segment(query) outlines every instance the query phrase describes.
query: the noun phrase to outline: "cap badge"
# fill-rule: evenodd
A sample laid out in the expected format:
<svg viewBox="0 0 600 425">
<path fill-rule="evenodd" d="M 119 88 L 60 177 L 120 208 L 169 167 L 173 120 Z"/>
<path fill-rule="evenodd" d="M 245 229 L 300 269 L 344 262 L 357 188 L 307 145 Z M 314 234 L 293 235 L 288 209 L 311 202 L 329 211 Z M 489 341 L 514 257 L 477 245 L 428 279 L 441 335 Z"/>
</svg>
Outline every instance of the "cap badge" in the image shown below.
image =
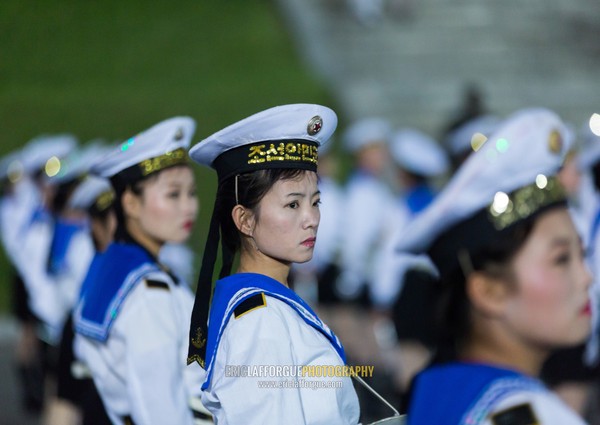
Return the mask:
<svg viewBox="0 0 600 425">
<path fill-rule="evenodd" d="M 312 136 L 315 135 L 321 131 L 323 125 L 323 121 L 321 117 L 317 115 L 318 116 L 315 116 L 310 120 L 308 124 L 307 129 L 308 134 Z"/>
<path fill-rule="evenodd" d="M 550 151 L 554 153 L 559 153 L 562 149 L 563 143 L 562 138 L 560 134 L 557 130 L 553 130 L 549 135 L 548 144 Z"/>
<path fill-rule="evenodd" d="M 184 134 L 182 128 L 178 128 L 174 136 L 174 139 L 177 141 L 181 140 L 184 136 Z"/>
</svg>

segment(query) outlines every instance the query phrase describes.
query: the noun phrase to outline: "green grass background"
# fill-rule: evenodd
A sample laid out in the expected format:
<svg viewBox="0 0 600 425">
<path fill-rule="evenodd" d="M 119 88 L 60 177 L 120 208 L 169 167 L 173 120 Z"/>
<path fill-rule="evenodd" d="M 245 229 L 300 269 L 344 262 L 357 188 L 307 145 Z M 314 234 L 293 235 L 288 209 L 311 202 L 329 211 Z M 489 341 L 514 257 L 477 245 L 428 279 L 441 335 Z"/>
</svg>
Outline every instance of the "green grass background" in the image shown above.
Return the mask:
<svg viewBox="0 0 600 425">
<path fill-rule="evenodd" d="M 278 104 L 304 102 L 325 104 L 333 107 L 329 93 L 310 73 L 295 51 L 293 42 L 274 1 L 249 1 L 237 0 L 211 1 L 197 0 L 165 1 L 68 0 L 52 1 L 2 0 L 0 7 L 0 156 L 21 146 L 38 134 L 71 131 L 83 143 L 98 137 L 111 141 L 123 140 L 161 120 L 177 115 L 189 115 L 198 121 L 194 144 L 217 130 L 248 115 Z M 212 170 L 197 168 L 201 213 L 190 244 L 200 259 L 212 205 L 216 179 Z M 10 303 L 6 256 L 0 256 L 0 313 L 9 311 Z"/>
</svg>

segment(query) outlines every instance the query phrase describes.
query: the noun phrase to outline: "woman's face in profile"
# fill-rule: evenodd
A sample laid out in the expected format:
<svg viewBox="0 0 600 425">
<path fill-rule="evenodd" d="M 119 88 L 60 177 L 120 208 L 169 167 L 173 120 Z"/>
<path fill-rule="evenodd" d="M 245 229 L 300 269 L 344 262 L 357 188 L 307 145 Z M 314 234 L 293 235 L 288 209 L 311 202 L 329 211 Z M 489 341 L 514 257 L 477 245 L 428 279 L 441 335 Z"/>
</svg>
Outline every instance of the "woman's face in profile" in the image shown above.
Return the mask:
<svg viewBox="0 0 600 425">
<path fill-rule="evenodd" d="M 189 167 L 178 166 L 161 171 L 156 177 L 146 182 L 143 187 L 143 192 L 140 198 L 141 204 L 139 219 L 141 230 L 153 239 L 162 242 L 184 242 L 190 235 L 198 210 L 198 202 L 193 172 Z"/>
<path fill-rule="evenodd" d="M 506 319 L 510 332 L 527 343 L 546 349 L 574 345 L 584 341 L 591 330 L 591 312 L 588 291 L 591 281 L 591 276 L 585 265 L 581 240 L 565 207 L 552 209 L 542 214 L 536 221 L 531 233 L 515 257 L 512 264 L 516 282 L 516 289 L 507 302 Z"/>
<path fill-rule="evenodd" d="M 295 179 L 277 181 L 259 203 L 252 236 L 259 251 L 270 257 L 285 263 L 300 263 L 308 261 L 312 258 L 320 217 L 319 205 L 320 201 L 320 194 L 317 183 L 317 173 L 309 171 L 305 171 Z"/>
</svg>

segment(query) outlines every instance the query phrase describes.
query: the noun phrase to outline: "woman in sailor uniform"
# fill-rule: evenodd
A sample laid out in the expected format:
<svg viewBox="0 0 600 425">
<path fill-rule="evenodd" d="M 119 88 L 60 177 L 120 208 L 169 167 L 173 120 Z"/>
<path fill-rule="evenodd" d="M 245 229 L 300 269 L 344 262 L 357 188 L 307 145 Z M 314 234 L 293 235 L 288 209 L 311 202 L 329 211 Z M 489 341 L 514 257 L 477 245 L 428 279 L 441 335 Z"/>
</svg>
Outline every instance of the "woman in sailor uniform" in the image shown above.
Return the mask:
<svg viewBox="0 0 600 425">
<path fill-rule="evenodd" d="M 54 345 L 58 335 L 52 331 L 58 329 L 60 318 L 58 306 L 63 303 L 60 290 L 67 284 L 74 282 L 80 283 L 84 276 L 77 274 L 78 265 L 73 263 L 65 264 L 60 273 L 50 278 L 48 269 L 54 222 L 51 206 L 57 204 L 56 187 L 50 176 L 64 158 L 73 153 L 78 141 L 70 134 L 39 136 L 30 141 L 24 148 L 8 157 L 3 163 L 0 177 L 8 183 L 0 204 L 0 239 L 15 270 L 14 289 L 14 299 L 15 313 L 21 325 L 17 348 L 17 362 L 23 390 L 24 408 L 33 413 L 41 413 L 52 385 L 46 385 L 46 379 L 54 379 Z M 81 254 L 80 263 L 85 263 L 85 253 Z"/>
<path fill-rule="evenodd" d="M 186 368 L 187 330 L 193 302 L 193 295 L 188 287 L 158 261 L 159 251 L 166 242 L 183 242 L 189 237 L 198 209 L 193 173 L 188 163 L 187 147 L 195 129 L 195 121 L 187 117 L 177 117 L 159 123 L 116 147 L 98 162 L 91 172 L 110 179 L 115 195 L 115 208 L 117 223 L 114 241 L 104 252 L 96 255 L 83 284 L 78 304 L 74 312 L 75 339 L 74 353 L 89 369 L 109 417 L 114 424 L 190 424 L 194 424 L 194 417 L 204 415 L 199 408 L 200 386 L 205 373 L 199 368 Z"/>
<path fill-rule="evenodd" d="M 75 359 L 73 351 L 73 341 L 74 335 L 72 315 L 70 314 L 62 330 L 57 365 L 56 397 L 51 400 L 48 413 L 47 424 L 66 425 L 72 424 L 91 425 L 102 425 L 112 423 L 108 417 L 89 372 L 85 366 Z M 116 220 L 113 208 L 114 198 L 114 192 L 108 180 L 95 176 L 90 175 L 85 178 L 75 190 L 69 200 L 69 207 L 75 210 L 83 211 L 89 219 L 89 231 L 94 244 L 95 252 L 103 252 L 112 241 L 113 236 L 116 225 Z"/>
<path fill-rule="evenodd" d="M 331 109 L 318 105 L 296 104 L 276 107 L 256 114 L 215 133 L 192 148 L 189 154 L 194 161 L 216 169 L 219 182 L 209 235 L 206 243 L 190 331 L 190 348 L 188 362 L 197 361 L 207 372 L 201 400 L 219 425 L 257 424 L 356 424 L 359 419 L 358 400 L 350 376 L 333 376 L 335 370 L 342 371 L 345 363 L 344 350 L 339 340 L 306 303 L 287 285 L 291 264 L 311 260 L 317 236 L 320 197 L 316 172 L 318 146 L 328 140 L 337 125 L 337 117 Z M 221 233 L 223 266 L 219 280 L 212 286 L 212 275 Z M 239 253 L 239 264 L 235 273 L 229 275 L 235 253 Z M 318 375 L 324 368 L 332 370 L 333 374 Z"/>
<path fill-rule="evenodd" d="M 554 350 L 583 343 L 590 331 L 590 301 L 588 293 L 591 277 L 584 263 L 582 243 L 568 212 L 565 193 L 556 176 L 567 152 L 565 127 L 557 115 L 545 109 L 527 109 L 516 113 L 507 119 L 478 151 L 471 155 L 433 203 L 413 221 L 403 236 L 399 249 L 412 252 L 427 252 L 440 273 L 439 298 L 443 323 L 434 362 L 414 379 L 408 411 L 408 425 L 454 424 L 515 425 L 538 424 L 551 425 L 581 425 L 585 422 L 544 385 L 538 378 L 543 363 Z"/>
</svg>

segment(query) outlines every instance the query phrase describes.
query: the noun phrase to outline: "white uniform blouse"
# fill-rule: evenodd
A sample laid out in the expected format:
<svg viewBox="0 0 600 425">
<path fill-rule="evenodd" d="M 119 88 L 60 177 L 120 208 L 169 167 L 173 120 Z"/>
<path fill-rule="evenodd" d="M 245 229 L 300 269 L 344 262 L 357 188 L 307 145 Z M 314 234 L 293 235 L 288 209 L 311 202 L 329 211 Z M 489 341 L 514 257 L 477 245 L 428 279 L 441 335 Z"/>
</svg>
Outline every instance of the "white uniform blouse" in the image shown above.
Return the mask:
<svg viewBox="0 0 600 425">
<path fill-rule="evenodd" d="M 218 425 L 284 424 L 289 425 L 319 424 L 328 425 L 357 424 L 359 417 L 358 399 L 350 377 L 311 378 L 300 376 L 289 376 L 295 372 L 281 374 L 285 376 L 273 376 L 273 366 L 291 366 L 287 372 L 297 366 L 317 365 L 322 366 L 342 366 L 343 361 L 330 343 L 321 332 L 306 324 L 299 314 L 284 302 L 266 295 L 266 306 L 257 308 L 237 317 L 232 315 L 224 331 L 217 351 L 210 384 L 202 395 L 202 403 L 213 415 Z M 255 365 L 254 372 L 260 371 L 262 366 L 262 373 L 249 373 L 254 376 L 239 376 L 239 371 Z"/>
<path fill-rule="evenodd" d="M 194 423 L 189 404 L 193 397 L 199 397 L 205 373 L 197 364 L 186 366 L 189 321 L 193 304 L 193 295 L 187 285 L 176 285 L 165 272 L 153 272 L 145 277 L 150 280 L 164 283 L 167 287 L 146 285 L 145 280 L 139 283 L 127 297 L 110 331 L 110 335 L 105 343 L 76 334 L 74 348 L 77 358 L 84 362 L 90 370 L 109 416 L 115 424 L 121 424 L 123 416 L 131 416 L 135 424 L 152 425 L 164 424 L 190 425 Z"/>
</svg>

